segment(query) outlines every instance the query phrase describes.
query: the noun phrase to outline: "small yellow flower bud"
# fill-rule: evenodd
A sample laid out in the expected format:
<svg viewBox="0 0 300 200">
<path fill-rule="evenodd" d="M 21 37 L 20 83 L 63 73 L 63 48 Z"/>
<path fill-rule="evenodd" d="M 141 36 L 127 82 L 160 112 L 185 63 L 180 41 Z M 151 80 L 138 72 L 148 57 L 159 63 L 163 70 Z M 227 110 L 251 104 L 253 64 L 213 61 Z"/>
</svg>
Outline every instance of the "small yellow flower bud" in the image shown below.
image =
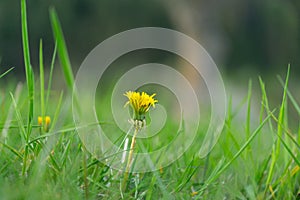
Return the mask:
<svg viewBox="0 0 300 200">
<path fill-rule="evenodd" d="M 38 119 L 38 125 L 42 125 L 42 120 L 43 122 L 42 117 L 39 116 Z"/>
<path fill-rule="evenodd" d="M 45 125 L 48 127 L 49 126 L 51 122 L 51 118 L 48 116 L 46 116 L 45 119 Z"/>
<path fill-rule="evenodd" d="M 45 131 L 48 132 L 49 130 L 50 125 L 51 121 L 51 118 L 49 116 L 45 116 L 44 121 L 43 119 L 40 115 L 38 118 L 38 125 L 42 126 L 43 125 Z"/>
</svg>

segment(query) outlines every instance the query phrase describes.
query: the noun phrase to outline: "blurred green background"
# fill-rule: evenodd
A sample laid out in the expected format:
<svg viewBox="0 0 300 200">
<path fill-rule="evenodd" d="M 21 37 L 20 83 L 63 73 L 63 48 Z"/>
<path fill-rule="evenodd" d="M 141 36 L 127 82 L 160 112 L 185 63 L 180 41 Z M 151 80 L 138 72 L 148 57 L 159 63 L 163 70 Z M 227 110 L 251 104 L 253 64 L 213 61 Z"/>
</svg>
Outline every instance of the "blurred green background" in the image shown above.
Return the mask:
<svg viewBox="0 0 300 200">
<path fill-rule="evenodd" d="M 228 0 L 223 2 L 219 1 L 170 1 L 147 1 L 127 0 L 117 1 L 105 0 L 101 1 L 91 0 L 46 0 L 42 1 L 34 0 L 27 0 L 29 34 L 32 62 L 34 69 L 38 64 L 38 47 L 39 39 L 43 38 L 46 66 L 50 61 L 52 52 L 54 47 L 51 26 L 49 20 L 49 7 L 54 6 L 58 13 L 63 29 L 73 66 L 76 70 L 87 54 L 99 43 L 109 37 L 122 31 L 138 27 L 153 26 L 165 27 L 180 31 L 199 41 L 213 58 L 219 68 L 226 74 L 231 76 L 243 74 L 248 75 L 245 71 L 263 75 L 269 75 L 284 72 L 288 63 L 292 65 L 293 72 L 299 73 L 300 57 L 300 2 L 295 0 L 280 1 L 276 0 Z M 20 8 L 20 1 L 0 0 L 0 45 L 1 67 L 2 72 L 12 66 L 16 68 L 15 72 L 21 76 L 17 77 L 24 80 L 24 72 L 21 37 Z"/>
</svg>

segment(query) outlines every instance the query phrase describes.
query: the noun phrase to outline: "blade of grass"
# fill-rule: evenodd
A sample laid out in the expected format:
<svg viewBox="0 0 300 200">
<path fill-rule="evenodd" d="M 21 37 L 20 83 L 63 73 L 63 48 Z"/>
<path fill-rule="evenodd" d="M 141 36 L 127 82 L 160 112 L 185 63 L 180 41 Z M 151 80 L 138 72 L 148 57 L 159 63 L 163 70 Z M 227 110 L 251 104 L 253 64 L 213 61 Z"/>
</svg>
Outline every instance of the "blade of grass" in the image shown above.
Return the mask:
<svg viewBox="0 0 300 200">
<path fill-rule="evenodd" d="M 289 131 L 283 124 L 279 123 L 278 119 L 273 115 L 272 116 L 272 117 L 274 120 L 275 121 L 281 126 L 283 130 L 289 138 L 300 151 L 300 145 Z"/>
<path fill-rule="evenodd" d="M 83 145 L 82 148 L 82 158 L 83 156 L 82 160 L 83 170 L 84 168 L 83 173 L 82 177 L 83 175 L 83 177 L 85 198 L 86 200 L 89 199 L 89 186 L 87 176 L 88 178 L 87 163 L 87 151 Z"/>
<path fill-rule="evenodd" d="M 31 123 L 33 116 L 34 102 L 34 74 L 31 66 L 30 59 L 29 39 L 28 38 L 27 18 L 26 5 L 26 0 L 21 0 L 21 18 L 22 36 L 23 48 L 24 60 L 26 76 L 27 86 L 28 90 L 29 102 L 28 120 L 27 127 L 28 125 L 27 132 L 27 139 L 31 133 Z"/>
<path fill-rule="evenodd" d="M 25 142 L 25 147 L 23 159 L 22 171 L 22 175 L 24 176 L 26 175 L 27 167 L 27 157 L 29 149 L 28 146 L 28 135 L 26 134 L 26 130 L 25 130 L 22 117 L 12 93 L 10 93 L 12 100 L 13 104 L 15 108 L 16 115 L 19 126 L 19 127 L 21 134 L 22 137 Z"/>
<path fill-rule="evenodd" d="M 32 128 L 32 124 L 34 109 L 34 82 L 35 84 L 34 78 L 34 74 L 31 66 L 29 69 L 29 100 L 29 106 L 28 117 L 27 132 L 28 138 L 30 137 Z"/>
<path fill-rule="evenodd" d="M 108 124 L 104 122 L 105 123 L 93 123 L 82 126 L 66 128 L 65 129 L 61 129 L 57 131 L 55 131 L 42 135 L 30 140 L 29 143 L 30 144 L 31 144 L 39 140 L 49 137 L 53 136 L 67 132 L 73 132 L 79 129 L 84 128 L 91 126 L 98 126 L 100 124 Z M 118 151 L 117 153 L 119 153 Z"/>
<path fill-rule="evenodd" d="M 232 121 L 239 113 L 240 113 L 244 106 L 247 102 L 247 95 L 245 95 L 245 96 L 240 102 L 234 109 L 234 111 L 232 107 L 232 109 L 230 117 Z"/>
<path fill-rule="evenodd" d="M 232 118 L 233 120 L 232 111 L 232 96 L 230 96 L 228 103 L 227 113 L 228 117 L 227 115 L 225 126 L 227 130 L 227 134 L 229 134 L 229 135 L 232 140 L 234 144 L 235 148 L 240 149 L 240 147 L 236 139 L 232 133 Z"/>
<path fill-rule="evenodd" d="M 300 124 L 299 122 L 298 132 L 298 136 L 297 134 L 298 138 L 297 143 L 300 144 Z"/>
<path fill-rule="evenodd" d="M 155 169 L 154 163 L 152 161 L 149 155 L 146 160 L 146 161 L 145 165 L 147 163 L 152 170 L 153 174 L 154 175 L 157 182 L 157 184 L 161 191 L 163 195 L 162 199 L 173 199 L 173 196 L 169 193 L 165 184 L 164 185 L 162 179 L 161 179 L 159 174 Z M 145 146 L 144 146 L 142 142 L 140 145 L 142 151 L 145 152 L 146 152 Z"/>
<path fill-rule="evenodd" d="M 282 101 L 278 118 L 277 131 L 277 135 L 280 137 L 278 138 L 282 137 L 283 132 L 282 128 L 280 124 L 283 124 L 284 122 L 284 117 L 287 93 L 288 82 L 289 80 L 290 66 L 288 66 L 287 74 L 286 76 L 286 80 L 283 93 Z M 273 145 L 272 159 L 270 168 L 266 182 L 267 189 L 269 185 L 270 184 L 273 177 L 274 172 L 274 168 L 276 163 L 277 162 L 280 150 L 280 139 L 277 138 L 276 144 Z"/>
<path fill-rule="evenodd" d="M 49 155 L 49 157 L 51 161 L 52 167 L 51 168 L 57 173 L 59 173 L 61 170 L 61 168 L 56 160 L 52 154 L 51 152 Z"/>
<path fill-rule="evenodd" d="M 271 152 L 269 155 L 262 164 L 261 168 L 259 169 L 260 173 L 259 171 L 257 178 L 257 183 L 259 187 L 262 187 L 262 182 L 264 175 L 265 177 L 265 172 L 271 159 Z"/>
<path fill-rule="evenodd" d="M 40 93 L 41 109 L 41 116 L 43 120 L 42 121 L 42 127 L 44 127 L 45 111 L 45 104 L 44 100 L 45 102 L 44 90 L 45 92 L 44 87 L 44 72 L 43 55 L 43 47 L 42 40 L 40 40 L 39 58 L 40 64 L 39 62 L 40 66 Z M 44 131 L 44 128 L 41 128 L 42 132 Z"/>
<path fill-rule="evenodd" d="M 55 126 L 58 119 L 59 113 L 60 112 L 63 98 L 63 93 L 64 95 L 63 90 L 60 95 L 60 97 L 58 101 L 57 106 L 55 113 L 53 117 L 52 123 L 50 128 L 49 131 L 52 131 Z"/>
<path fill-rule="evenodd" d="M 57 42 L 57 48 L 60 61 L 61 65 L 67 85 L 72 93 L 73 90 L 74 78 L 68 53 L 65 40 L 63 34 L 61 26 L 56 12 L 54 8 L 51 8 L 50 11 L 50 16 L 53 33 L 54 37 Z"/>
<path fill-rule="evenodd" d="M 5 142 L 3 143 L 6 143 L 8 132 L 8 130 L 11 126 L 11 120 L 13 116 L 13 111 L 14 105 L 12 104 L 10 104 L 8 112 L 4 125 L 3 129 L 1 133 L 1 140 Z M 18 101 L 22 88 L 22 84 L 20 83 L 19 83 L 16 88 L 14 96 L 15 96 L 16 101 Z"/>
<path fill-rule="evenodd" d="M 285 167 L 283 171 L 283 173 L 281 173 L 279 178 L 277 180 L 276 179 L 272 185 L 273 188 L 277 188 L 285 193 L 287 191 L 285 190 L 287 185 L 291 186 L 292 182 L 291 178 L 295 175 L 293 171 L 294 170 L 300 167 L 298 166 L 300 165 L 296 165 L 296 166 L 292 168 L 293 160 L 294 159 L 290 159 L 286 166 Z M 288 191 L 293 191 L 293 189 L 289 188 Z M 286 198 L 289 199 L 294 199 L 292 198 Z"/>
<path fill-rule="evenodd" d="M 285 83 L 283 95 L 282 102 L 278 119 L 277 134 L 277 136 L 278 134 L 281 138 L 283 133 L 282 126 L 279 124 L 284 124 L 286 116 L 285 115 L 286 105 L 287 94 L 288 84 L 289 80 L 290 66 L 288 66 L 288 69 L 286 77 L 286 81 Z M 280 141 L 277 141 L 276 152 L 277 157 L 280 151 Z"/>
<path fill-rule="evenodd" d="M 269 110 L 270 112 L 269 104 L 265 88 L 265 85 L 260 76 L 259 79 L 262 95 L 262 106 L 261 110 L 263 111 L 261 111 L 260 122 L 261 122 L 263 118 L 262 114 L 264 110 L 265 107 L 267 110 L 267 114 Z M 269 127 L 271 132 L 273 133 L 273 129 L 272 122 L 273 121 L 269 120 Z"/>
<path fill-rule="evenodd" d="M 23 160 L 23 156 L 18 152 L 20 151 L 18 151 L 14 148 L 11 146 L 0 141 L 0 145 L 1 144 L 6 148 L 8 149 L 14 154 L 18 157 Z"/>
<path fill-rule="evenodd" d="M 298 160 L 294 153 L 292 151 L 284 140 L 281 135 L 278 135 L 278 137 L 281 142 L 287 151 L 293 159 L 297 164 L 299 167 L 300 165 L 300 160 Z"/>
<path fill-rule="evenodd" d="M 299 116 L 300 116 L 300 109 L 299 105 L 289 90 L 288 88 L 287 91 L 286 91 L 289 98 L 289 99 L 296 110 Z M 281 77 L 278 77 L 279 81 L 282 86 L 283 87 L 284 87 L 284 83 Z"/>
<path fill-rule="evenodd" d="M 250 78 L 248 85 L 247 103 L 247 107 L 246 122 L 246 140 L 248 140 L 250 136 L 251 132 L 250 128 L 251 114 L 251 106 L 252 90 L 252 81 Z M 254 166 L 254 161 L 251 150 L 251 144 L 249 144 L 245 153 L 245 159 L 247 159 L 249 155 L 249 159 L 250 159 L 253 166 Z"/>
<path fill-rule="evenodd" d="M 21 15 L 22 33 L 23 51 L 24 55 L 24 59 L 25 69 L 27 81 L 27 85 L 29 85 L 28 83 L 29 71 L 30 66 L 31 68 L 30 59 L 29 45 L 28 38 L 27 21 L 26 4 L 26 0 L 21 0 Z"/>
<path fill-rule="evenodd" d="M 19 129 L 19 126 L 17 125 L 11 125 L 7 128 L 10 129 Z M 41 126 L 37 125 L 32 125 L 32 128 L 38 128 Z M 2 129 L 6 128 L 6 127 L 2 125 L 1 124 L 0 129 Z M 24 128 L 27 128 L 27 125 L 24 125 Z"/>
<path fill-rule="evenodd" d="M 10 93 L 11 99 L 12 99 L 12 103 L 13 103 L 17 119 L 19 129 L 20 129 L 21 136 L 25 143 L 27 141 L 27 137 L 26 130 L 25 131 L 23 120 L 19 109 L 15 99 L 12 93 Z"/>
<path fill-rule="evenodd" d="M 49 98 L 52 85 L 52 80 L 54 65 L 56 57 L 57 47 L 57 42 L 55 42 L 55 45 L 52 58 L 50 69 L 50 72 L 48 81 L 48 85 L 46 99 L 46 113 L 48 112 Z"/>
<path fill-rule="evenodd" d="M 199 165 L 195 167 L 195 158 L 194 156 L 189 164 L 186 168 L 181 178 L 179 179 L 178 184 L 174 190 L 175 193 L 180 192 L 190 181 L 192 177 L 196 172 L 200 166 Z"/>
<path fill-rule="evenodd" d="M 15 68 L 13 67 L 12 67 L 6 71 L 2 74 L 1 73 L 0 78 L 4 77 L 6 75 Z"/>
<path fill-rule="evenodd" d="M 248 85 L 248 89 L 247 102 L 247 107 L 246 122 L 246 140 L 248 140 L 250 136 L 250 125 L 251 109 L 251 104 L 252 88 L 252 82 L 250 78 Z M 251 148 L 249 144 L 249 149 Z"/>
<path fill-rule="evenodd" d="M 71 141 L 69 140 L 66 145 L 65 144 L 64 150 L 60 159 L 61 164 L 63 167 L 66 163 L 68 156 L 68 155 L 70 148 Z"/>
</svg>

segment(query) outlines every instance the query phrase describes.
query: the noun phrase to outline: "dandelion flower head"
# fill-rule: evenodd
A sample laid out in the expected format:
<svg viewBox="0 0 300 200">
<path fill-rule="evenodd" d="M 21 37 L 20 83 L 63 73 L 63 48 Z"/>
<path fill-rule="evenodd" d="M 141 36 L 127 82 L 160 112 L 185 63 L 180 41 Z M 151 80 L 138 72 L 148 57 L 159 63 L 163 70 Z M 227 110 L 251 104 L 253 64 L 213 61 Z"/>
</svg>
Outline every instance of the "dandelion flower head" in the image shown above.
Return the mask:
<svg viewBox="0 0 300 200">
<path fill-rule="evenodd" d="M 134 117 L 135 120 L 142 120 L 146 112 L 147 113 L 152 105 L 153 108 L 154 106 L 155 108 L 155 103 L 159 102 L 153 97 L 156 95 L 155 93 L 151 95 L 151 96 L 144 92 L 137 92 L 129 91 L 124 94 L 128 99 L 128 100 L 125 105 L 125 106 L 129 105 L 133 108 L 135 116 Z"/>
</svg>

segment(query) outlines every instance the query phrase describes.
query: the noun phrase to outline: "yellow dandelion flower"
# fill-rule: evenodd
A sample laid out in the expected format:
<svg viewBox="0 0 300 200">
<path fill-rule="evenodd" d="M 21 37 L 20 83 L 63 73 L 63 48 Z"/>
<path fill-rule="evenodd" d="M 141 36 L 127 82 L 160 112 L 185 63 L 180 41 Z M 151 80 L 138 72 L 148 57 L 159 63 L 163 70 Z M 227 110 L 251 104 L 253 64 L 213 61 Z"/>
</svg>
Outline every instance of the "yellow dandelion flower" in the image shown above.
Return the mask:
<svg viewBox="0 0 300 200">
<path fill-rule="evenodd" d="M 134 113 L 133 122 L 134 127 L 135 127 L 133 136 L 132 136 L 129 154 L 128 155 L 127 163 L 123 180 L 122 186 L 121 187 L 123 191 L 126 187 L 132 160 L 134 148 L 136 141 L 136 137 L 138 133 L 144 126 L 146 122 L 145 118 L 145 114 L 149 111 L 150 107 L 155 107 L 155 103 L 159 102 L 153 97 L 157 94 L 152 94 L 151 96 L 144 92 L 138 92 L 128 91 L 124 94 L 128 99 L 129 100 L 125 103 L 124 107 L 128 105 L 132 107 Z"/>
<path fill-rule="evenodd" d="M 155 93 L 151 95 L 151 96 L 144 92 L 135 92 L 129 91 L 124 94 L 128 99 L 128 100 L 125 104 L 125 106 L 129 105 L 133 108 L 134 112 L 134 119 L 137 120 L 143 120 L 145 113 L 147 113 L 152 105 L 153 108 L 154 106 L 155 108 L 155 103 L 159 102 L 153 97 L 156 95 Z"/>
</svg>

